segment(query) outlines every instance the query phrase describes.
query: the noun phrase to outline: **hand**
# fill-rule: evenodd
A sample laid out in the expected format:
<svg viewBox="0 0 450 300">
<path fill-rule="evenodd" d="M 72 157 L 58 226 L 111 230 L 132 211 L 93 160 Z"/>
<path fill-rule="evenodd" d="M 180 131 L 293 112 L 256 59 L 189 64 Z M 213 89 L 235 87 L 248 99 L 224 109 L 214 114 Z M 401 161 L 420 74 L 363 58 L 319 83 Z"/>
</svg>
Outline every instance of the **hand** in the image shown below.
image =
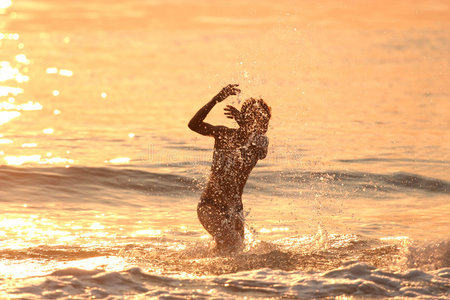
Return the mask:
<svg viewBox="0 0 450 300">
<path fill-rule="evenodd" d="M 240 111 L 234 107 L 230 105 L 227 105 L 224 109 L 226 117 L 230 119 L 235 119 L 238 124 L 240 125 L 242 121 L 242 117 Z"/>
<path fill-rule="evenodd" d="M 240 85 L 238 84 L 230 84 L 225 87 L 217 94 L 216 99 L 217 102 L 220 102 L 224 100 L 228 97 L 232 95 L 236 95 L 240 93 L 242 91 L 236 87 Z"/>
</svg>

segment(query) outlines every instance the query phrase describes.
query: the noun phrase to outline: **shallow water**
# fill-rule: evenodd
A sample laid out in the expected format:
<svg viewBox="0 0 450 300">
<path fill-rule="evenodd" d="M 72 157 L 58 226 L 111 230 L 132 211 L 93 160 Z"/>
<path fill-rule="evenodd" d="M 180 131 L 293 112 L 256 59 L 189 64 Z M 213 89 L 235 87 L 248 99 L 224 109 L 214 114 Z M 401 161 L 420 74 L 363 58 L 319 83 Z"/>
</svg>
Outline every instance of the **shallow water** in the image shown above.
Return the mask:
<svg viewBox="0 0 450 300">
<path fill-rule="evenodd" d="M 5 298 L 57 298 L 80 297 L 114 298 L 181 297 L 278 297 L 310 299 L 324 297 L 399 297 L 450 298 L 450 174 L 449 7 L 445 1 L 400 1 L 393 4 L 382 1 L 326 2 L 260 1 L 254 5 L 233 1 L 88 1 L 0 1 L 0 297 Z M 239 82 L 243 94 L 215 107 L 207 120 L 214 124 L 236 126 L 222 115 L 225 104 L 238 105 L 249 96 L 262 97 L 272 106 L 269 156 L 256 166 L 246 186 L 243 199 L 246 216 L 246 249 L 231 256 L 219 256 L 212 251 L 212 242 L 197 220 L 196 204 L 209 172 L 213 140 L 196 135 L 186 127 L 190 117 L 226 83 Z"/>
</svg>

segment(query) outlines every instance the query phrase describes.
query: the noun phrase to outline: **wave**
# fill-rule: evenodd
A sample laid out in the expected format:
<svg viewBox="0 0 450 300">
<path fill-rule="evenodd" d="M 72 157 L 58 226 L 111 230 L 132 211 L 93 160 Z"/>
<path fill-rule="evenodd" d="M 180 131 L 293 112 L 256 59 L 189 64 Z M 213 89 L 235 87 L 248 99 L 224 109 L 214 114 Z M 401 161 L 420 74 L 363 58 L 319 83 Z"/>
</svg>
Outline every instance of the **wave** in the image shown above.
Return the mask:
<svg viewBox="0 0 450 300">
<path fill-rule="evenodd" d="M 194 179 L 182 175 L 158 173 L 134 169 L 128 169 L 105 167 L 76 167 L 65 168 L 61 167 L 41 168 L 19 168 L 2 166 L 0 169 L 0 190 L 6 191 L 14 188 L 31 189 L 35 187 L 53 192 L 60 191 L 75 195 L 91 191 L 101 193 L 101 190 L 132 190 L 147 194 L 160 194 L 164 195 L 171 194 L 178 194 L 186 192 L 191 192 L 198 189 L 198 182 Z"/>
<path fill-rule="evenodd" d="M 350 163 L 360 163 L 381 162 L 400 162 L 415 163 L 436 164 L 443 165 L 441 164 L 450 165 L 450 161 L 444 160 L 419 159 L 415 158 L 414 159 L 410 158 L 361 158 L 359 159 L 344 159 L 336 160 L 337 162 Z"/>
<path fill-rule="evenodd" d="M 14 291 L 15 296 L 46 296 L 46 298 L 60 298 L 74 296 L 85 298 L 104 298 L 110 296 L 131 296 L 156 297 L 160 299 L 175 299 L 199 297 L 203 298 L 266 297 L 275 297 L 309 299 L 342 296 L 371 297 L 422 297 L 437 298 L 449 296 L 450 282 L 450 268 L 443 269 L 428 273 L 417 270 L 412 270 L 402 273 L 387 273 L 363 263 L 357 263 L 324 273 L 289 272 L 264 269 L 219 276 L 215 278 L 210 277 L 190 279 L 173 278 L 169 276 L 149 274 L 139 268 L 133 268 L 119 272 L 109 272 L 97 270 L 91 271 L 74 268 L 69 268 L 56 271 L 40 280 L 34 279 L 34 284 L 19 288 Z"/>
<path fill-rule="evenodd" d="M 386 241 L 377 239 L 368 239 L 352 234 L 330 234 L 320 231 L 314 235 L 292 236 L 273 241 L 259 241 L 255 236 L 247 235 L 246 249 L 241 253 L 228 256 L 217 255 L 210 247 L 203 242 L 190 243 L 179 245 L 182 250 L 173 250 L 176 243 L 160 240 L 157 247 L 152 243 L 145 245 L 138 245 L 130 244 L 119 251 L 120 256 L 128 258 L 134 262 L 141 262 L 145 269 L 163 270 L 167 273 L 183 272 L 198 275 L 217 275 L 247 271 L 264 268 L 292 271 L 299 270 L 306 272 L 324 272 L 354 263 L 364 263 L 386 271 L 402 271 L 413 268 L 417 268 L 428 271 L 444 268 L 450 268 L 450 261 L 448 257 L 450 249 L 450 240 L 444 240 L 428 242 L 418 242 L 403 237 Z"/>
<path fill-rule="evenodd" d="M 156 297 L 162 299 L 172 298 L 177 299 L 185 297 L 218 297 L 222 298 L 239 297 L 276 297 L 310 299 L 341 296 L 372 297 L 448 297 L 450 269 L 443 269 L 428 273 L 416 270 L 412 270 L 404 273 L 386 273 L 363 263 L 357 263 L 322 274 L 312 273 L 275 271 L 268 269 L 237 273 L 232 275 L 223 275 L 216 278 L 190 279 L 173 278 L 169 276 L 155 275 L 149 274 L 138 268 L 132 268 L 125 271 L 115 272 L 90 271 L 74 268 L 59 270 L 49 275 L 43 282 L 30 286 L 18 288 L 14 293 L 18 296 L 25 296 L 31 294 L 55 298 L 69 297 L 74 295 L 84 298 L 103 298 L 111 296 L 137 295 L 147 297 Z"/>
<path fill-rule="evenodd" d="M 76 260 L 71 263 L 67 262 L 39 277 L 34 276 L 8 282 L 9 292 L 18 297 L 42 297 L 63 298 L 71 296 L 84 298 L 93 297 L 101 298 L 131 296 L 167 298 L 180 297 L 220 297 L 225 298 L 246 297 L 276 297 L 310 299 L 341 296 L 368 297 L 416 297 L 445 298 L 450 295 L 450 266 L 445 259 L 450 245 L 448 241 L 423 245 L 396 243 L 383 243 L 373 240 L 366 240 L 354 235 L 331 235 L 325 237 L 311 236 L 292 237 L 270 243 L 254 244 L 248 252 L 226 256 L 211 255 L 205 244 L 187 244 L 185 250 L 176 250 L 171 241 L 167 241 L 167 248 L 160 242 L 144 245 L 129 245 L 119 252 L 101 249 L 90 249 L 105 259 L 99 261 L 95 269 L 95 257 L 85 256 L 87 248 L 79 258 L 64 255 L 64 260 Z M 50 248 L 41 247 L 28 251 L 48 255 L 43 258 L 51 260 Z M 413 259 L 427 255 L 436 263 L 432 267 Z M 119 259 L 125 255 L 129 263 L 118 269 Z M 59 257 L 58 251 L 72 253 L 75 249 L 60 249 L 54 253 Z M 94 269 L 80 267 L 92 264 Z M 27 257 L 19 257 L 20 262 Z"/>
<path fill-rule="evenodd" d="M 75 197 L 81 194 L 91 193 L 98 194 L 105 192 L 113 194 L 120 190 L 136 192 L 144 194 L 171 196 L 180 196 L 200 191 L 205 182 L 205 178 L 196 169 L 189 173 L 185 171 L 180 174 L 176 174 L 180 168 L 174 168 L 174 173 L 170 174 L 150 171 L 141 169 L 133 169 L 118 167 L 84 167 L 78 166 L 67 168 L 61 167 L 39 168 L 27 168 L 0 166 L 0 190 L 3 194 L 1 201 L 8 201 L 8 194 L 20 192 L 29 193 L 61 193 L 68 197 Z M 285 197 L 298 197 L 298 191 L 321 190 L 353 195 L 371 192 L 381 196 L 394 193 L 424 192 L 431 193 L 450 194 L 450 183 L 442 180 L 409 173 L 380 174 L 360 172 L 341 172 L 337 171 L 323 172 L 311 172 L 299 170 L 282 171 L 271 171 L 255 170 L 249 179 L 246 189 L 254 193 L 263 193 L 267 195 L 279 195 Z"/>
<path fill-rule="evenodd" d="M 402 193 L 414 191 L 418 191 L 434 193 L 450 194 L 450 183 L 446 181 L 434 178 L 425 177 L 417 174 L 399 172 L 392 174 L 380 174 L 364 172 L 342 172 L 336 171 L 322 172 L 289 171 L 280 173 L 264 172 L 251 176 L 258 181 L 268 185 L 265 189 L 277 192 L 276 186 L 280 184 L 288 188 L 298 187 L 299 188 L 310 189 L 312 186 L 317 188 L 338 190 L 342 191 L 361 192 L 375 191 L 387 193 Z M 248 183 L 252 184 L 251 179 Z"/>
</svg>

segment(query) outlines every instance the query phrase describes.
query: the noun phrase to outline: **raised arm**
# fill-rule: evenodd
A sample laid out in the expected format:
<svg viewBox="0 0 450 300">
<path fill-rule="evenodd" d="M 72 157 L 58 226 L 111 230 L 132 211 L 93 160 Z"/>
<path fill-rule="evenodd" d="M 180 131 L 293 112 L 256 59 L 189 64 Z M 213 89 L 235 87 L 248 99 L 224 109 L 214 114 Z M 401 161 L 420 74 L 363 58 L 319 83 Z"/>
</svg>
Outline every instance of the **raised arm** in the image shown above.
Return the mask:
<svg viewBox="0 0 450 300">
<path fill-rule="evenodd" d="M 228 96 L 237 94 L 241 91 L 237 88 L 238 84 L 230 84 L 222 89 L 221 91 L 199 110 L 189 122 L 188 127 L 192 130 L 200 134 L 208 136 L 214 136 L 218 134 L 222 130 L 227 128 L 224 126 L 214 126 L 208 123 L 204 122 L 204 120 L 213 107 L 218 103 L 224 101 Z"/>
</svg>

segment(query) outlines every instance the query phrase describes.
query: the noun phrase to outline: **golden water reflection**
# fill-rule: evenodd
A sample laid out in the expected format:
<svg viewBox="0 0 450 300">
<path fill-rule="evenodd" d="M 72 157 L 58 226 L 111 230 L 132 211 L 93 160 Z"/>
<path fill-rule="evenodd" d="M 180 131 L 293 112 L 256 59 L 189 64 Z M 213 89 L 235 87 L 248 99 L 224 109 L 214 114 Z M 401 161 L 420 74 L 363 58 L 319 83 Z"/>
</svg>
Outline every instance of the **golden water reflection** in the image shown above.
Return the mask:
<svg viewBox="0 0 450 300">
<path fill-rule="evenodd" d="M 27 76 L 21 73 L 20 70 L 11 66 L 10 62 L 6 61 L 1 61 L 0 64 L 0 82 L 3 82 L 9 80 L 14 80 L 19 83 L 29 82 L 29 76 Z M 29 65 L 29 61 L 24 54 L 16 56 L 16 60 L 23 63 L 25 62 Z"/>
<path fill-rule="evenodd" d="M 22 96 L 26 96 L 23 88 L 10 83 L 14 82 L 19 85 L 23 84 L 29 81 L 30 77 L 22 73 L 21 68 L 24 72 L 28 72 L 28 67 L 22 67 L 25 65 L 29 65 L 33 62 L 24 53 L 20 53 L 13 56 L 15 60 L 9 61 L 0 61 L 0 82 L 4 83 L 0 88 L 0 96 L 5 98 L 0 100 L 0 126 L 5 124 L 21 116 L 23 112 L 38 111 L 42 111 L 44 106 L 37 101 L 27 100 L 27 102 L 21 102 L 15 97 Z M 1 149 L 0 155 L 5 155 L 2 160 L 6 165 L 19 166 L 26 164 L 47 164 L 51 165 L 58 164 L 63 164 L 67 167 L 75 162 L 74 159 L 54 156 L 49 151 L 45 155 L 40 153 L 28 153 L 24 154 L 17 152 L 21 149 L 37 148 L 38 144 L 33 141 L 21 141 L 20 147 L 14 148 L 14 138 L 1 136 L 0 137 L 0 145 L 12 145 L 6 149 Z M 66 69 L 48 68 L 46 73 L 50 74 L 54 73 L 63 76 L 69 77 L 73 75 L 73 71 Z M 15 33 L 0 33 L 0 40 L 10 40 L 15 41 L 19 40 L 19 34 Z M 51 126 L 42 130 L 42 134 L 51 135 L 56 131 Z M 53 109 L 53 115 L 57 115 L 62 112 L 57 109 Z M 58 96 L 60 91 L 54 90 L 53 95 Z M 24 45 L 20 43 L 17 48 L 23 49 Z"/>
<path fill-rule="evenodd" d="M 0 139 L 0 144 L 4 144 L 2 145 L 6 144 L 10 144 L 14 142 L 13 141 L 9 139 Z"/>
<path fill-rule="evenodd" d="M 12 5 L 12 1 L 10 0 L 0 0 L 0 12 L 1 14 L 3 9 L 4 10 Z"/>
<path fill-rule="evenodd" d="M 69 261 L 60 261 L 54 260 L 50 261 L 22 260 L 14 261 L 0 260 L 0 268 L 2 271 L 2 276 L 8 278 L 12 278 L 16 279 L 29 277 L 32 276 L 40 276 L 47 275 L 56 270 L 61 270 L 73 268 L 80 269 L 87 271 L 100 269 L 109 272 L 121 271 L 125 269 L 128 264 L 124 258 L 113 256 L 102 256 L 98 257 L 95 257 L 84 259 Z"/>
<path fill-rule="evenodd" d="M 23 143 L 22 146 L 22 148 L 32 148 L 37 147 L 38 144 L 36 143 Z"/>
<path fill-rule="evenodd" d="M 21 115 L 21 113 L 16 111 L 12 112 L 8 112 L 0 111 L 0 125 L 2 125 Z"/>
<path fill-rule="evenodd" d="M 14 104 L 15 101 L 14 98 L 10 98 L 8 102 L 4 101 L 5 102 L 0 102 L 0 109 L 9 110 L 16 110 L 29 111 L 42 110 L 43 106 L 38 102 L 28 101 L 27 103 L 21 104 Z"/>
<path fill-rule="evenodd" d="M 17 96 L 19 94 L 23 93 L 23 89 L 14 87 L 4 86 L 0 86 L 0 96 L 8 96 L 10 94 Z"/>
<path fill-rule="evenodd" d="M 116 164 L 127 164 L 129 163 L 131 159 L 128 157 L 117 157 L 119 158 L 115 158 L 110 160 L 105 160 L 105 163 Z"/>
<path fill-rule="evenodd" d="M 58 74 L 62 76 L 70 77 L 73 76 L 73 71 L 65 69 L 59 69 L 55 67 L 50 67 L 52 68 L 47 68 L 46 73 L 49 74 Z"/>
<path fill-rule="evenodd" d="M 53 134 L 54 133 L 54 129 L 52 128 L 45 128 L 47 129 L 43 129 L 43 133 L 46 134 Z"/>
<path fill-rule="evenodd" d="M 33 163 L 40 164 L 73 164 L 75 160 L 71 159 L 58 157 L 44 158 L 41 157 L 43 156 L 35 154 L 37 155 L 33 155 L 11 156 L 5 156 L 4 159 L 7 165 L 18 166 L 25 164 Z"/>
<path fill-rule="evenodd" d="M 22 88 L 16 86 L 7 85 L 0 85 L 0 97 L 10 97 L 2 102 L 0 98 L 0 126 L 7 123 L 23 114 L 19 111 L 29 111 L 42 110 L 43 106 L 38 102 L 30 101 L 20 104 L 16 104 L 16 100 L 15 97 L 24 92 Z M 22 65 L 26 65 L 30 64 L 30 61 L 25 54 L 20 53 L 14 56 L 16 62 L 18 63 L 18 66 L 14 66 L 8 61 L 0 61 L 0 82 L 9 82 L 14 81 L 19 84 L 21 84 L 29 81 L 29 76 L 23 74 L 18 68 Z M 15 33 L 0 33 L 0 40 L 10 40 L 17 41 L 19 38 L 19 34 Z M 0 10 L 11 6 L 11 1 L 0 1 Z M 5 145 L 14 143 L 12 139 L 2 138 L 0 140 L 0 144 Z"/>
<path fill-rule="evenodd" d="M 39 246 L 40 245 L 65 245 L 88 246 L 102 246 L 109 244 L 108 238 L 113 239 L 117 237 L 117 233 L 104 231 L 106 225 L 101 221 L 84 221 L 54 220 L 43 217 L 37 214 L 32 214 L 25 217 L 11 215 L 0 218 L 0 249 L 20 249 Z M 25 203 L 22 207 L 26 210 L 29 206 Z"/>
</svg>

